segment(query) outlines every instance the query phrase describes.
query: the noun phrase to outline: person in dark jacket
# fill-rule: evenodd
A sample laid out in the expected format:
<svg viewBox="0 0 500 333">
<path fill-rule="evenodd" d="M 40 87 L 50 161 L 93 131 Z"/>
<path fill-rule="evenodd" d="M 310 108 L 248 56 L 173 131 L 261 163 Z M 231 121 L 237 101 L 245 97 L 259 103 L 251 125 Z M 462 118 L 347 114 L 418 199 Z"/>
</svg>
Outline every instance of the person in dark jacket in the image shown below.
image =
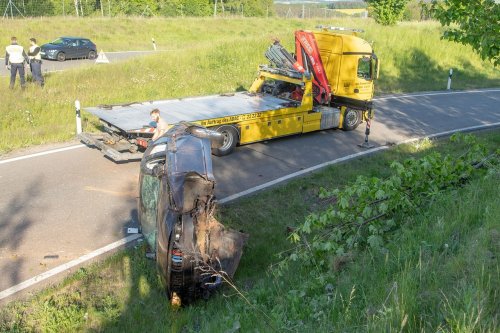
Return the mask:
<svg viewBox="0 0 500 333">
<path fill-rule="evenodd" d="M 34 81 L 42 87 L 44 86 L 44 80 L 42 74 L 41 67 L 42 61 L 40 52 L 40 48 L 37 44 L 36 38 L 30 38 L 30 47 L 28 52 L 29 62 Z"/>
<path fill-rule="evenodd" d="M 7 70 L 11 69 L 10 70 L 11 75 L 10 78 L 10 89 L 14 88 L 17 72 L 19 72 L 21 88 L 23 89 L 25 88 L 25 71 L 24 67 L 29 61 L 28 57 L 25 52 L 23 47 L 17 44 L 17 37 L 11 37 L 11 45 L 6 46 L 5 63 Z"/>
</svg>

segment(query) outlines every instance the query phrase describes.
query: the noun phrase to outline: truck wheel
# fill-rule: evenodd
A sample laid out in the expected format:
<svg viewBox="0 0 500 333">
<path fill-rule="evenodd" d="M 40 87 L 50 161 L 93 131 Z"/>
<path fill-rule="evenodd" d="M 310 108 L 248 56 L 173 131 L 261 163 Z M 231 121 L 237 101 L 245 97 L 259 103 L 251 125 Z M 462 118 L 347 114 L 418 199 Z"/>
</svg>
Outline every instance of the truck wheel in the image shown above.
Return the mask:
<svg viewBox="0 0 500 333">
<path fill-rule="evenodd" d="M 229 154 L 233 151 L 237 144 L 239 139 L 237 130 L 232 126 L 221 126 L 215 130 L 220 133 L 224 136 L 224 140 L 222 146 L 217 148 L 212 148 L 212 153 L 216 156 L 224 156 Z"/>
<path fill-rule="evenodd" d="M 342 129 L 346 131 L 350 131 L 356 129 L 361 121 L 361 111 L 356 110 L 349 108 L 347 108 L 344 114 L 343 124 L 342 125 Z"/>
</svg>

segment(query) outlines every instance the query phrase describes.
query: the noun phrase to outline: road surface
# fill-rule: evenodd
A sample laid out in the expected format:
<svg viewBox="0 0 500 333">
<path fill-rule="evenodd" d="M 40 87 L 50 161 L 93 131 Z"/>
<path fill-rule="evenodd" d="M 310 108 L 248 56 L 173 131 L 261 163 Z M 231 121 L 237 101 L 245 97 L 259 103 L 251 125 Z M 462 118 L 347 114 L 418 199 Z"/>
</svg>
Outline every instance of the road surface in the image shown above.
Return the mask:
<svg viewBox="0 0 500 333">
<path fill-rule="evenodd" d="M 56 153 L 19 160 L 0 160 L 0 245 L 0 292 L 49 270 L 125 237 L 127 227 L 137 226 L 137 212 L 136 205 L 139 162 L 116 164 L 106 158 L 97 150 L 84 147 L 79 147 Z M 220 158 L 214 157 L 214 171 L 217 181 L 216 192 L 219 199 L 328 161 L 362 151 L 357 145 L 364 140 L 364 125 L 353 131 L 327 130 L 238 147 L 233 154 Z M 500 124 L 500 88 L 480 91 L 428 93 L 378 98 L 375 102 L 376 118 L 372 125 L 371 142 L 377 146 L 400 142 L 406 139 L 462 128 L 485 125 Z"/>
<path fill-rule="evenodd" d="M 72 59 L 61 62 L 54 60 L 45 60 L 44 58 L 42 65 L 42 73 L 51 72 L 56 72 L 63 71 L 69 69 L 87 66 L 91 66 L 96 65 L 96 60 L 82 59 Z M 132 57 L 142 56 L 151 54 L 157 52 L 163 52 L 161 51 L 124 51 L 122 52 L 105 52 L 105 54 L 108 59 L 110 63 L 112 63 L 128 59 Z M 5 59 L 0 57 L 0 76 L 10 76 L 10 72 L 5 68 Z M 25 72 L 28 73 L 29 71 Z"/>
</svg>

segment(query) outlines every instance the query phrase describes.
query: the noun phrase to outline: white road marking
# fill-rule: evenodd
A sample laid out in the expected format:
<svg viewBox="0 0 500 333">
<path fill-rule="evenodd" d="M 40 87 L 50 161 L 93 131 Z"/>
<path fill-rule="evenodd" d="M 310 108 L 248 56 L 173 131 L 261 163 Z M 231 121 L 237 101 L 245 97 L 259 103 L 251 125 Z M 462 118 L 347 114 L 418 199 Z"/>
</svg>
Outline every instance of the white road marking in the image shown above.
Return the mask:
<svg viewBox="0 0 500 333">
<path fill-rule="evenodd" d="M 322 163 L 296 172 L 246 190 L 229 196 L 217 201 L 221 204 L 227 203 L 261 190 L 268 188 L 277 184 L 288 180 L 317 170 L 325 167 L 366 155 L 390 148 L 387 146 L 380 146 L 375 148 L 339 158 L 334 160 Z M 474 126 L 460 129 L 447 131 L 425 136 L 407 139 L 395 144 L 398 145 L 405 144 L 428 138 L 435 138 L 449 135 L 458 132 L 466 132 L 490 128 L 500 126 L 500 122 L 490 124 Z"/>
<path fill-rule="evenodd" d="M 60 152 L 71 150 L 83 147 L 86 145 L 80 144 L 77 145 L 72 146 L 51 150 L 37 153 L 21 156 L 14 158 L 2 160 L 0 160 L 0 165 L 26 159 L 47 155 Z"/>
<path fill-rule="evenodd" d="M 0 292 L 0 300 L 34 285 L 55 275 L 116 248 L 141 238 L 141 234 L 134 234 L 90 253 L 67 263 L 56 267 L 48 271 L 38 275 L 19 284 Z M 317 165 L 288 175 L 230 196 L 217 201 L 221 204 L 228 203 L 242 197 L 270 187 L 285 181 L 311 172 L 319 169 L 358 157 L 384 150 L 389 149 L 389 146 L 381 146 L 370 150 L 364 151 L 326 162 Z M 458 132 L 465 132 L 490 128 L 500 126 L 500 122 L 489 124 L 469 127 L 442 132 L 430 135 L 407 139 L 396 144 L 398 145 L 408 143 L 426 138 L 434 138 L 449 135 Z"/>
<path fill-rule="evenodd" d="M 268 188 L 277 184 L 291 179 L 314 171 L 325 167 L 331 165 L 335 164 L 359 157 L 373 153 L 382 150 L 388 149 L 388 146 L 379 146 L 379 147 L 340 158 L 313 166 L 293 173 L 276 179 L 274 180 L 260 185 L 246 190 L 229 196 L 217 201 L 221 204 L 227 203 L 235 200 L 241 197 L 246 196 L 255 192 Z"/>
<path fill-rule="evenodd" d="M 108 53 L 152 53 L 161 52 L 174 51 L 178 51 L 175 49 L 165 49 L 163 50 L 147 50 L 139 51 L 141 50 L 133 51 L 115 51 L 103 52 L 107 54 Z"/>
<path fill-rule="evenodd" d="M 424 93 L 409 94 L 393 96 L 383 97 L 376 97 L 372 100 L 376 101 L 394 99 L 405 98 L 420 97 L 427 96 L 448 95 L 461 94 L 474 93 L 495 92 L 500 92 L 500 89 L 477 89 L 479 90 L 457 91 L 451 91 Z"/>
<path fill-rule="evenodd" d="M 18 284 L 5 290 L 0 292 L 0 300 L 8 297 L 18 292 L 36 284 L 51 277 L 64 271 L 72 268 L 80 264 L 103 254 L 128 243 L 136 240 L 142 236 L 139 234 L 134 234 L 94 251 L 87 254 L 69 262 L 65 264 L 61 265 Z"/>
</svg>

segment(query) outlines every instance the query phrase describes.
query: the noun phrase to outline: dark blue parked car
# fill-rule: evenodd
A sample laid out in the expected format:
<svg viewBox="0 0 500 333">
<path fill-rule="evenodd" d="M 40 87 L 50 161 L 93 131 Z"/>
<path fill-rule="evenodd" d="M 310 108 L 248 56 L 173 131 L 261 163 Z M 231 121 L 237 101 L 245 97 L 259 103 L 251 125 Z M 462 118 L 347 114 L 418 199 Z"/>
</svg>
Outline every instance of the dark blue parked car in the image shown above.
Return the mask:
<svg viewBox="0 0 500 333">
<path fill-rule="evenodd" d="M 65 61 L 67 59 L 82 58 L 95 59 L 97 56 L 97 51 L 96 46 L 93 42 L 86 38 L 74 37 L 61 37 L 51 42 L 41 46 L 41 57 L 44 59 L 49 59 L 61 61 Z"/>
</svg>

